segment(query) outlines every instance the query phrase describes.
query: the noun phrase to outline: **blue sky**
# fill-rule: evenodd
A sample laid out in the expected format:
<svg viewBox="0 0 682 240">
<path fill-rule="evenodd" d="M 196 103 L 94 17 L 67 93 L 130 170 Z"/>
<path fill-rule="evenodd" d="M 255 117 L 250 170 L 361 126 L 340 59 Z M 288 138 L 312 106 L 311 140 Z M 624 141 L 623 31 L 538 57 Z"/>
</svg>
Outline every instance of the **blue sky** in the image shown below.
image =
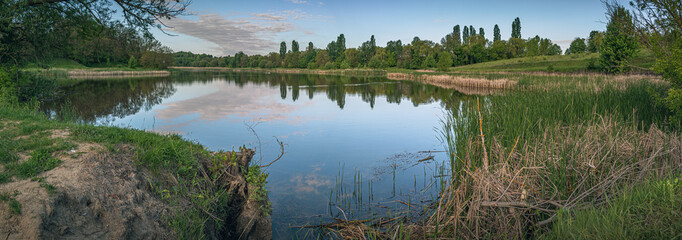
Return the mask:
<svg viewBox="0 0 682 240">
<path fill-rule="evenodd" d="M 218 56 L 231 55 L 241 50 L 248 54 L 265 54 L 279 49 L 279 43 L 285 40 L 290 48 L 291 40 L 297 40 L 303 49 L 311 40 L 317 48 L 323 48 L 341 33 L 345 34 L 347 47 L 357 47 L 374 34 L 378 45 L 385 46 L 387 41 L 400 39 L 405 43 L 410 42 L 414 36 L 437 42 L 452 30 L 455 24 L 485 28 L 486 38 L 491 39 L 494 25 L 499 24 L 503 39 L 508 39 L 511 33 L 511 22 L 518 16 L 521 21 L 523 38 L 538 36 L 551 39 L 565 50 L 574 37 L 586 38 L 591 30 L 604 30 L 606 20 L 604 8 L 599 0 L 552 1 L 532 0 L 508 1 L 497 0 L 461 1 L 411 1 L 397 0 L 393 1 L 331 0 L 276 0 L 228 1 L 194 0 L 189 9 L 191 14 L 166 22 L 171 28 L 166 30 L 177 36 L 168 36 L 157 30 L 152 31 L 158 40 L 175 51 L 191 51 L 197 53 L 206 53 Z"/>
</svg>

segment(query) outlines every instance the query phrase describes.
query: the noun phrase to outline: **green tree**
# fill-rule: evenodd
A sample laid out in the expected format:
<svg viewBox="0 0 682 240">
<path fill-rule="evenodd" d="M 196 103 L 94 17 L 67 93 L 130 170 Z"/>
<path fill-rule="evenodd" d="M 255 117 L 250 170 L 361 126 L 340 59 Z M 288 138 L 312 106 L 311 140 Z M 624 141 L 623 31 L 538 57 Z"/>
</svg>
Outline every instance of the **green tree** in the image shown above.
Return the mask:
<svg viewBox="0 0 682 240">
<path fill-rule="evenodd" d="M 505 59 L 507 56 L 507 49 L 506 42 L 502 40 L 497 40 L 499 41 L 494 41 L 490 49 L 490 59 L 492 60 L 496 60 Z"/>
<path fill-rule="evenodd" d="M 337 38 L 336 45 L 337 43 L 337 49 L 336 47 L 337 52 L 337 56 L 338 56 L 342 59 L 343 59 L 345 50 L 346 50 L 346 42 L 344 34 L 340 34 Z M 337 60 L 338 62 L 338 59 Z"/>
<path fill-rule="evenodd" d="M 663 104 L 672 112 L 671 123 L 679 127 L 682 123 L 682 6 L 679 1 L 635 0 L 630 3 L 633 8 L 635 33 L 635 37 L 641 45 L 645 47 L 653 53 L 656 58 L 656 62 L 652 69 L 656 72 L 662 75 L 663 79 L 670 82 L 672 86 L 667 91 L 667 96 L 663 96 Z M 620 6 L 607 4 L 607 10 L 613 21 L 615 15 L 622 15 Z M 609 26 L 607 26 L 607 30 L 600 52 L 604 50 L 610 36 L 609 31 Z M 623 31 L 627 35 L 629 31 Z"/>
<path fill-rule="evenodd" d="M 525 55 L 523 56 L 529 57 L 536 56 L 540 55 L 540 52 L 539 45 L 541 41 L 540 37 L 537 34 L 535 37 L 527 40 L 525 46 L 526 44 Z"/>
<path fill-rule="evenodd" d="M 499 41 L 501 40 L 501 36 L 499 26 L 496 24 L 495 23 L 494 30 L 494 37 L 493 42 Z"/>
<path fill-rule="evenodd" d="M 9 63 L 13 64 L 26 60 L 43 59 L 53 57 L 69 57 L 71 49 L 83 57 L 96 56 L 125 64 L 129 57 L 128 53 L 134 49 L 137 57 L 143 49 L 139 49 L 141 43 L 131 50 L 128 36 L 133 35 L 136 39 L 141 33 L 147 33 L 150 28 L 164 29 L 158 20 L 164 20 L 173 18 L 184 13 L 190 2 L 185 0 L 169 1 L 122 0 L 91 0 L 87 1 L 71 0 L 16 0 L 14 1 L 0 1 L 0 63 Z M 89 46 L 82 45 L 74 46 L 73 43 L 88 43 Z M 113 17 L 118 12 L 125 13 L 120 17 Z M 107 47 L 96 46 L 99 42 Z M 106 39 L 100 36 L 114 37 Z"/>
<path fill-rule="evenodd" d="M 571 43 L 565 54 L 568 55 L 574 54 L 585 53 L 587 49 L 587 45 L 585 43 L 585 39 L 581 38 L 575 38 Z"/>
<path fill-rule="evenodd" d="M 366 65 L 369 61 L 374 55 L 376 51 L 376 42 L 373 34 L 369 41 L 364 42 L 361 46 L 360 50 L 361 52 L 360 61 L 362 65 Z"/>
<path fill-rule="evenodd" d="M 594 53 L 598 52 L 601 45 L 603 41 L 603 37 L 604 37 L 603 33 L 598 31 L 591 31 L 589 37 L 587 45 L 587 51 L 593 53 Z"/>
<path fill-rule="evenodd" d="M 453 28 L 453 38 L 455 42 L 455 47 L 461 45 L 462 39 L 461 41 L 461 36 L 460 25 L 455 25 Z"/>
<path fill-rule="evenodd" d="M 468 26 L 464 26 L 463 32 L 463 36 L 462 39 L 464 44 L 466 45 L 467 43 L 467 39 L 468 39 L 470 35 L 469 36 L 470 32 Z"/>
<path fill-rule="evenodd" d="M 513 21 L 512 26 L 512 31 L 511 38 L 522 38 L 521 33 L 521 25 L 520 20 L 518 17 Z"/>
<path fill-rule="evenodd" d="M 511 38 L 508 43 L 507 46 L 508 57 L 511 58 L 521 57 L 524 56 L 525 45 L 525 41 L 523 39 L 517 38 Z"/>
<path fill-rule="evenodd" d="M 449 52 L 442 52 L 440 53 L 439 54 L 439 60 L 437 66 L 439 71 L 447 71 L 448 68 L 452 66 L 453 62 L 452 63 L 452 58 Z"/>
<path fill-rule="evenodd" d="M 634 37 L 634 27 L 631 14 L 623 6 L 618 6 L 608 13 L 610 18 L 604 38 L 599 51 L 601 53 L 600 58 L 600 63 L 604 70 L 610 73 L 624 72 L 629 70 L 628 63 L 631 58 L 635 55 L 638 45 Z"/>
<path fill-rule="evenodd" d="M 306 58 L 305 62 L 306 66 L 315 61 L 314 60 L 315 58 L 317 53 L 312 42 L 309 42 L 308 46 L 306 49 Z"/>
<path fill-rule="evenodd" d="M 483 28 L 479 28 L 479 35 L 481 35 L 484 39 L 485 37 L 485 32 Z"/>
<path fill-rule="evenodd" d="M 280 44 L 280 48 L 279 52 L 280 54 L 280 58 L 283 60 L 285 56 L 285 55 L 287 52 L 286 42 L 284 41 L 283 40 Z"/>
<path fill-rule="evenodd" d="M 436 67 L 437 64 L 435 59 L 433 55 L 428 55 L 425 59 L 423 63 L 423 64 L 422 68 L 432 68 Z"/>
<path fill-rule="evenodd" d="M 292 43 L 292 49 L 291 47 L 292 52 L 297 53 L 299 52 L 299 45 L 297 41 L 295 40 L 293 40 Z"/>
</svg>

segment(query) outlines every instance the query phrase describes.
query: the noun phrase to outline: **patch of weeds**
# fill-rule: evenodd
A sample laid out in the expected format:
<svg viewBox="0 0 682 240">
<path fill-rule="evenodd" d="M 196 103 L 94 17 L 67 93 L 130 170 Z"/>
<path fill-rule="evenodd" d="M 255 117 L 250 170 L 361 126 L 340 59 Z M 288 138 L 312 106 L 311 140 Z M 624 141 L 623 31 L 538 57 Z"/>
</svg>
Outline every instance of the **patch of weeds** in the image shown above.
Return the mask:
<svg viewBox="0 0 682 240">
<path fill-rule="evenodd" d="M 12 142 L 8 139 L 3 137 L 4 138 L 0 138 L 0 162 L 1 164 L 5 164 L 9 163 L 16 162 L 18 159 L 17 155 L 13 152 L 12 151 L 13 146 Z"/>
<path fill-rule="evenodd" d="M 198 209 L 193 208 L 186 211 L 179 211 L 177 216 L 173 217 L 169 222 L 170 227 L 176 230 L 178 240 L 179 239 L 196 239 L 200 236 L 203 236 L 204 227 L 208 219 L 206 218 L 202 218 L 201 213 Z"/>
<path fill-rule="evenodd" d="M 52 128 L 49 124 L 50 123 L 38 122 L 29 122 L 31 123 L 26 122 L 22 122 L 19 127 L 20 133 L 23 135 L 27 135 L 32 134 L 37 132 L 41 132 L 47 130 Z"/>
<path fill-rule="evenodd" d="M 30 180 L 33 181 L 37 181 L 40 183 L 40 187 L 41 187 L 45 188 L 48 194 L 49 195 L 51 196 L 57 193 L 56 187 L 55 186 L 50 184 L 45 181 L 45 177 L 34 177 Z"/>
<path fill-rule="evenodd" d="M 0 201 L 7 202 L 8 202 L 11 216 L 12 215 L 20 215 L 21 213 L 22 206 L 14 197 L 20 193 L 16 190 L 13 194 L 5 193 L 0 194 Z"/>
<path fill-rule="evenodd" d="M 47 146 L 52 146 L 56 140 L 48 137 L 48 134 L 44 132 L 36 134 L 31 135 L 26 138 L 21 138 L 16 140 L 15 143 L 16 144 L 15 149 L 18 152 L 23 152 Z"/>
<path fill-rule="evenodd" d="M 271 210 L 271 206 L 269 201 L 267 201 L 267 190 L 265 187 L 267 183 L 267 178 L 269 174 L 262 172 L 260 166 L 250 166 L 247 171 L 246 180 L 249 185 L 253 187 L 249 193 L 249 198 L 259 203 L 259 208 L 265 215 L 269 214 Z"/>
<path fill-rule="evenodd" d="M 34 151 L 31 155 L 30 159 L 26 161 L 21 163 L 17 163 L 9 164 L 6 166 L 9 171 L 15 173 L 13 174 L 21 178 L 25 178 L 32 177 L 38 174 L 52 169 L 58 166 L 61 162 L 60 160 L 52 156 L 50 152 L 43 149 L 39 149 Z"/>
<path fill-rule="evenodd" d="M 12 175 L 6 172 L 0 172 L 0 184 L 4 183 L 11 182 L 12 179 Z"/>
<path fill-rule="evenodd" d="M 52 196 L 57 193 L 56 187 L 55 186 L 45 182 L 44 182 L 39 185 L 44 188 L 45 188 L 48 194 L 48 195 Z"/>
</svg>

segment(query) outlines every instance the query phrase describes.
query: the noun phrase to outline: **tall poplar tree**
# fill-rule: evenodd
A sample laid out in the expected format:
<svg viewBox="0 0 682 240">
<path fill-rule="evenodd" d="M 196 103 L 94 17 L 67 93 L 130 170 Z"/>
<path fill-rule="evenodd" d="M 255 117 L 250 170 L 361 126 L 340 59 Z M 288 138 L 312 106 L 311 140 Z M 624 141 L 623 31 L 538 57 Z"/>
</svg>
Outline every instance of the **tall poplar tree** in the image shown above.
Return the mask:
<svg viewBox="0 0 682 240">
<path fill-rule="evenodd" d="M 512 26 L 512 33 L 511 38 L 522 38 L 521 33 L 521 25 L 520 20 L 518 17 L 513 21 Z"/>
<path fill-rule="evenodd" d="M 286 43 L 285 41 L 282 41 L 280 45 L 280 49 L 279 54 L 280 52 L 280 57 L 283 59 L 285 55 L 287 50 Z"/>
<path fill-rule="evenodd" d="M 466 26 L 464 26 L 463 32 L 463 36 L 462 41 L 466 44 L 470 33 L 469 28 Z"/>
<path fill-rule="evenodd" d="M 299 45 L 297 41 L 295 39 L 294 41 L 293 39 L 291 48 L 292 52 L 299 52 Z"/>
<path fill-rule="evenodd" d="M 494 27 L 494 38 L 493 42 L 499 41 L 501 40 L 501 36 L 499 27 L 496 23 Z"/>
<path fill-rule="evenodd" d="M 461 38 L 461 34 L 460 25 L 455 25 L 453 29 L 453 36 L 455 43 L 456 46 L 460 46 L 462 41 Z"/>
<path fill-rule="evenodd" d="M 481 35 L 485 40 L 485 32 L 483 28 L 481 28 L 483 27 L 479 28 L 479 35 Z"/>
</svg>

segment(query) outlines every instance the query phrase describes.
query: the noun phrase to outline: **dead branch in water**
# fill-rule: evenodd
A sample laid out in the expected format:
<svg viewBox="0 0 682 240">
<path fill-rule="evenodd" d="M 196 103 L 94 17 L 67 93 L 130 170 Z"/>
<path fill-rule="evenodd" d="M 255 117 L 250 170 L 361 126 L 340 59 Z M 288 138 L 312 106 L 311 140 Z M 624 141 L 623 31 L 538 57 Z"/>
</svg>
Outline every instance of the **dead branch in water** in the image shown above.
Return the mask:
<svg viewBox="0 0 682 240">
<path fill-rule="evenodd" d="M 268 164 L 266 165 L 258 166 L 262 168 L 266 168 L 268 167 L 282 158 L 285 153 L 284 145 L 276 136 L 275 138 L 280 147 L 280 153 L 278 157 L 274 160 Z"/>
</svg>

